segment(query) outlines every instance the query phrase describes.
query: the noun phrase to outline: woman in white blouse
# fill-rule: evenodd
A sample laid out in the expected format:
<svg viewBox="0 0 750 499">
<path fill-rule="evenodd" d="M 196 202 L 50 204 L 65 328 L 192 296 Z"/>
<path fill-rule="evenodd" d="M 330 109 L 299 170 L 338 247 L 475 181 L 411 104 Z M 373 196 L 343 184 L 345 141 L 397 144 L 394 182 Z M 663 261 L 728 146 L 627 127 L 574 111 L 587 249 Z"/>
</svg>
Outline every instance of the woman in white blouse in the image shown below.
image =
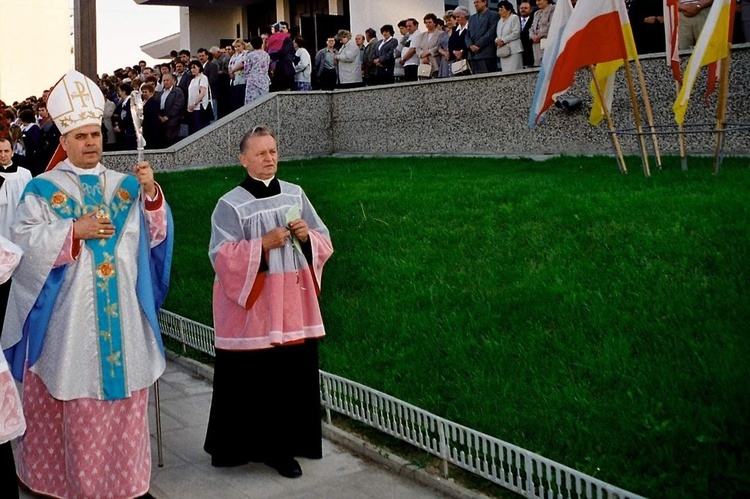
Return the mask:
<svg viewBox="0 0 750 499">
<path fill-rule="evenodd" d="M 501 18 L 497 26 L 497 36 L 496 40 L 497 54 L 503 72 L 520 70 L 523 66 L 522 54 L 523 52 L 523 46 L 520 37 L 520 22 L 519 18 L 515 13 L 512 4 L 507 0 L 502 0 L 499 4 L 499 13 Z"/>
<path fill-rule="evenodd" d="M 244 105 L 246 85 L 246 77 L 244 73 L 245 60 L 247 55 L 248 45 L 242 39 L 237 38 L 233 43 L 234 52 L 230 59 L 228 67 L 228 71 L 230 75 L 231 82 L 230 95 L 230 112 L 238 109 Z"/>
<path fill-rule="evenodd" d="M 209 81 L 207 76 L 203 74 L 203 66 L 198 60 L 192 60 L 189 65 L 193 78 L 190 82 L 188 89 L 187 108 L 189 115 L 188 125 L 190 134 L 191 134 L 205 127 L 209 123 L 210 118 L 213 114 L 206 111 L 210 103 L 210 98 Z"/>
</svg>

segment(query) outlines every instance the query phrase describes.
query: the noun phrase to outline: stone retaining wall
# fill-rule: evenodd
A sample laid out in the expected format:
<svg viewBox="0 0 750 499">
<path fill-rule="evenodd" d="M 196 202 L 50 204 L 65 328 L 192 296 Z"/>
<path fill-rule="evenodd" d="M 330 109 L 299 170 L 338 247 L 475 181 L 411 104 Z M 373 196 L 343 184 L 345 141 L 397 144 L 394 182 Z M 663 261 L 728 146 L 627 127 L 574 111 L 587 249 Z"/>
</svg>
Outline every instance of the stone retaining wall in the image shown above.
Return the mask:
<svg viewBox="0 0 750 499">
<path fill-rule="evenodd" d="M 580 70 L 568 95 L 582 98 L 583 104 L 578 111 L 570 112 L 555 108 L 549 110 L 547 121 L 530 130 L 527 123 L 538 70 L 525 70 L 516 73 L 483 75 L 342 91 L 286 92 L 269 95 L 176 144 L 171 150 L 146 151 L 146 158 L 158 170 L 238 164 L 239 139 L 248 129 L 257 124 L 267 124 L 278 133 L 281 156 L 286 159 L 341 155 L 418 155 L 433 154 L 470 155 L 614 154 L 606 123 L 593 128 L 587 121 L 592 99 L 588 89 L 590 74 Z M 641 58 L 656 125 L 665 125 L 664 130 L 675 130 L 672 106 L 676 96 L 674 83 L 663 54 Z M 750 124 L 750 43 L 733 47 L 727 122 Z M 705 68 L 693 92 L 685 124 L 705 124 L 711 130 L 715 123 L 716 93 L 709 99 L 709 107 L 705 106 L 703 97 L 706 81 Z M 617 128 L 633 128 L 633 116 L 623 70 L 618 75 L 612 114 Z M 729 133 L 725 145 L 725 154 L 750 154 L 750 131 Z M 688 153 L 699 154 L 713 152 L 712 134 L 692 134 L 688 136 Z M 104 164 L 117 169 L 128 169 L 135 161 L 135 152 L 105 154 Z M 676 135 L 659 136 L 662 153 L 678 153 Z M 634 136 L 621 135 L 621 144 L 626 153 L 639 153 Z"/>
</svg>

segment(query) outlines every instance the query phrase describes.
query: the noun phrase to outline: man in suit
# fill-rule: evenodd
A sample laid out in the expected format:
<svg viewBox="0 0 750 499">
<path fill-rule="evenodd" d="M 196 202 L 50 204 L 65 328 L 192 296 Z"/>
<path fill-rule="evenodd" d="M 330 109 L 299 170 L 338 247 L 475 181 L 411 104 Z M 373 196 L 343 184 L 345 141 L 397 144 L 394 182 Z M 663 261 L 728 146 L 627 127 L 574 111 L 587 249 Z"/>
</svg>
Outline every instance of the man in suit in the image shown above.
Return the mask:
<svg viewBox="0 0 750 499">
<path fill-rule="evenodd" d="M 129 83 L 121 83 L 118 87 L 118 95 L 121 99 L 119 104 L 116 107 L 112 119 L 117 139 L 118 150 L 137 150 L 137 142 L 135 132 L 135 127 L 130 106 L 130 98 L 133 89 Z"/>
<path fill-rule="evenodd" d="M 219 92 L 218 86 L 219 76 L 219 69 L 217 64 L 213 60 L 207 49 L 201 47 L 198 51 L 198 59 L 203 65 L 203 72 L 207 77 L 209 81 L 210 95 L 213 113 L 213 121 L 218 120 L 218 101 L 217 96 Z"/>
<path fill-rule="evenodd" d="M 466 36 L 466 44 L 468 48 L 468 59 L 471 70 L 473 74 L 489 73 L 497 71 L 497 60 L 495 44 L 497 25 L 499 21 L 500 17 L 498 13 L 488 8 L 488 4 L 487 0 L 474 0 L 474 4 L 476 11 L 469 19 L 467 35 Z"/>
<path fill-rule="evenodd" d="M 175 80 L 173 75 L 169 74 L 164 74 L 162 82 L 164 89 L 158 96 L 160 106 L 159 117 L 162 127 L 165 145 L 168 147 L 179 141 L 181 119 L 185 108 L 185 96 L 180 89 L 175 86 Z"/>
<path fill-rule="evenodd" d="M 526 1 L 519 3 L 519 16 L 521 27 L 520 37 L 523 47 L 523 67 L 533 67 L 534 63 L 533 48 L 532 49 L 533 44 L 529 36 L 529 32 L 533 23 L 534 12 L 530 3 L 531 2 Z"/>
<path fill-rule="evenodd" d="M 387 84 L 394 83 L 394 69 L 395 61 L 394 52 L 399 42 L 393 37 L 394 29 L 392 25 L 387 24 L 381 27 L 381 34 L 384 38 L 378 42 L 375 51 L 373 62 L 376 68 L 376 84 Z"/>
<path fill-rule="evenodd" d="M 142 132 L 143 137 L 146 143 L 145 146 L 148 149 L 160 149 L 164 147 L 164 138 L 160 118 L 160 106 L 159 97 L 160 93 L 155 93 L 155 85 L 150 82 L 145 82 L 140 89 L 143 103 Z"/>
<path fill-rule="evenodd" d="M 188 88 L 193 76 L 191 72 L 187 71 L 187 67 L 186 64 L 179 60 L 175 64 L 175 70 L 176 68 L 175 76 L 176 86 L 182 90 L 183 96 L 187 97 L 188 93 Z"/>
<path fill-rule="evenodd" d="M 24 155 L 23 165 L 30 170 L 33 176 L 38 175 L 44 171 L 46 163 L 43 164 L 42 143 L 42 131 L 36 123 L 36 116 L 32 107 L 25 107 L 19 113 L 19 119 L 21 123 L 21 128 L 23 144 L 23 157 Z"/>
<path fill-rule="evenodd" d="M 60 134 L 59 130 L 50 116 L 44 100 L 37 103 L 37 111 L 41 119 L 39 124 L 42 136 L 41 157 L 41 162 L 45 168 L 59 144 L 59 140 Z"/>
<path fill-rule="evenodd" d="M 181 90 L 186 104 L 187 104 L 188 91 L 191 80 L 192 82 L 193 77 L 192 73 L 188 70 L 188 65 L 180 60 L 175 63 L 175 86 Z M 181 131 L 181 136 L 187 136 L 189 133 L 187 124 L 189 120 L 189 118 L 186 105 L 183 110 L 182 124 Z"/>
<path fill-rule="evenodd" d="M 377 84 L 377 67 L 374 63 L 376 49 L 379 44 L 375 30 L 372 28 L 368 28 L 365 32 L 366 41 L 367 43 L 364 49 L 363 60 L 363 80 L 366 85 L 372 85 Z"/>
</svg>

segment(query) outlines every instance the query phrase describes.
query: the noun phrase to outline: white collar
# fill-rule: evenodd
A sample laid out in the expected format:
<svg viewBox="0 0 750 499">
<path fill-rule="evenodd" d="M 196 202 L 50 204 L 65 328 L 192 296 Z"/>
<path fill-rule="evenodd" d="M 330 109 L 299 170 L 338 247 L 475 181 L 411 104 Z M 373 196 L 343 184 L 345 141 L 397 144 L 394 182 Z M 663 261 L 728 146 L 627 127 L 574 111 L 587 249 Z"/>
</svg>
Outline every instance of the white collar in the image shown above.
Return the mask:
<svg viewBox="0 0 750 499">
<path fill-rule="evenodd" d="M 275 178 L 275 176 L 270 179 L 265 180 L 256 178 L 250 175 L 251 178 L 256 181 L 264 183 L 266 187 L 268 187 L 273 179 Z"/>
<path fill-rule="evenodd" d="M 64 167 L 63 169 L 69 171 L 78 175 L 98 175 L 107 169 L 99 162 L 94 168 L 86 169 L 78 167 L 72 164 L 72 163 L 68 157 L 61 163 Z"/>
</svg>

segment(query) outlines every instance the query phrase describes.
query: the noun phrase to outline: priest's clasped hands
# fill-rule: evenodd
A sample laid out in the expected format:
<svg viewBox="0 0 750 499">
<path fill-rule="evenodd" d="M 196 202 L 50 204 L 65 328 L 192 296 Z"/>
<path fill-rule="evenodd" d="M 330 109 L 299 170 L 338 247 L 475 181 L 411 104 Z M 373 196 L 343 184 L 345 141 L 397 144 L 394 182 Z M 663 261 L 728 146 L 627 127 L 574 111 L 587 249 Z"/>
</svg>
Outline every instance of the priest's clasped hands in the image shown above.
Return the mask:
<svg viewBox="0 0 750 499">
<path fill-rule="evenodd" d="M 287 227 L 278 227 L 268 232 L 262 238 L 262 243 L 264 251 L 268 251 L 272 249 L 283 247 L 290 236 L 296 237 L 299 241 L 303 243 L 307 242 L 309 235 L 309 231 L 307 223 L 303 219 L 299 218 L 290 222 Z"/>
</svg>

